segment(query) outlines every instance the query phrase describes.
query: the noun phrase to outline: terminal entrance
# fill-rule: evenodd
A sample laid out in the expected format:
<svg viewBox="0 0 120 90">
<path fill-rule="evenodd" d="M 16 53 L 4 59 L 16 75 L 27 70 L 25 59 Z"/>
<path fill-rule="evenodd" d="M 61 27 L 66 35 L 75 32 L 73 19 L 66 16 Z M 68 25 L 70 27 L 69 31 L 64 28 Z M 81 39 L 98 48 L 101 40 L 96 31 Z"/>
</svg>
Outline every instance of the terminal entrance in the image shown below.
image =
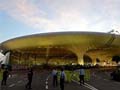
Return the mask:
<svg viewBox="0 0 120 90">
<path fill-rule="evenodd" d="M 72 63 L 77 64 L 77 57 L 74 53 L 70 51 L 65 49 L 66 48 L 54 47 L 49 48 L 51 47 L 48 48 L 42 47 L 40 48 L 27 48 L 29 49 L 25 48 L 26 49 L 13 50 L 11 54 L 11 62 L 12 64 L 27 65 L 40 65 L 44 64 L 55 65 L 63 65 L 72 64 L 74 64 Z"/>
</svg>

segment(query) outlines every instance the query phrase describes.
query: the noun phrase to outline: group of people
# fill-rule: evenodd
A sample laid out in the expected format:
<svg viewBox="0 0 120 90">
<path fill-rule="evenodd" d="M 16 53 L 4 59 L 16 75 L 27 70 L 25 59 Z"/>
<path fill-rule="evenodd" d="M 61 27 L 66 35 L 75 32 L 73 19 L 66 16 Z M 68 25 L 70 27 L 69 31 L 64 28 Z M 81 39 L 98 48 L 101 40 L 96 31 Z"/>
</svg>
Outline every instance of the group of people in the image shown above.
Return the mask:
<svg viewBox="0 0 120 90">
<path fill-rule="evenodd" d="M 62 67 L 60 74 L 60 86 L 61 90 L 64 90 L 64 85 L 66 76 L 63 68 Z M 52 72 L 53 80 L 53 87 L 57 87 L 58 85 L 58 71 L 55 69 L 54 68 Z M 80 85 L 84 84 L 84 81 L 85 71 L 83 67 L 82 66 L 79 70 L 79 79 Z"/>
<path fill-rule="evenodd" d="M 27 75 L 28 79 L 28 81 L 26 85 L 24 86 L 28 89 L 31 89 L 31 86 L 33 74 L 33 70 L 34 69 L 30 68 L 29 67 Z M 62 67 L 60 74 L 59 73 L 60 77 L 60 89 L 63 90 L 64 90 L 64 86 L 66 75 L 63 68 Z M 53 79 L 53 87 L 57 87 L 58 85 L 58 73 L 57 69 L 53 69 L 52 73 Z M 4 69 L 3 73 L 2 77 L 3 76 L 1 83 L 1 85 L 6 85 L 6 82 L 9 75 L 9 73 L 7 69 Z M 84 84 L 84 80 L 85 72 L 83 67 L 81 67 L 79 71 L 79 73 L 80 85 L 83 84 Z"/>
<path fill-rule="evenodd" d="M 61 90 L 64 90 L 64 86 L 65 78 L 66 76 L 63 68 L 62 67 L 60 74 L 60 86 Z M 59 86 L 58 85 L 58 73 L 56 69 L 53 69 L 52 73 L 53 79 L 53 87 Z"/>
<path fill-rule="evenodd" d="M 25 86 L 26 88 L 31 89 L 31 86 L 33 74 L 33 69 L 31 68 L 30 67 L 27 74 L 28 78 L 28 81 L 26 85 Z M 64 85 L 66 77 L 66 75 L 63 68 L 62 67 L 60 74 L 60 89 L 63 90 L 64 90 Z M 58 73 L 57 69 L 53 69 L 52 73 L 53 79 L 53 87 L 57 87 L 58 85 Z M 79 71 L 79 73 L 80 85 L 83 84 L 84 84 L 84 78 L 85 72 L 83 67 L 81 67 Z M 7 73 L 7 72 L 6 71 L 6 73 Z M 5 79 L 6 81 L 6 78 Z M 5 81 L 5 83 L 6 83 L 6 82 Z"/>
</svg>

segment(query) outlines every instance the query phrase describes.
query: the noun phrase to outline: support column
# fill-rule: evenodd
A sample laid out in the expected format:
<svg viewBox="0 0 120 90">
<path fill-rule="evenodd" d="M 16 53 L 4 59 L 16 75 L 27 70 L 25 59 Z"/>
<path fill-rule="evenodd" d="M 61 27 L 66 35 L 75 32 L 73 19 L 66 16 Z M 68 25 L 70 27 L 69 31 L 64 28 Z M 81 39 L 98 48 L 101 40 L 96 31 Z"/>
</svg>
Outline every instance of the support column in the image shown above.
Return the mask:
<svg viewBox="0 0 120 90">
<path fill-rule="evenodd" d="M 21 56 L 22 56 L 20 52 L 19 54 L 19 66 L 21 63 Z"/>
<path fill-rule="evenodd" d="M 92 62 L 94 66 L 95 65 L 97 64 L 96 59 L 97 58 L 92 58 Z"/>
<path fill-rule="evenodd" d="M 36 62 L 37 64 L 36 59 L 37 57 L 35 53 L 34 57 L 35 63 L 33 64 L 37 65 Z"/>
<path fill-rule="evenodd" d="M 75 46 L 70 46 L 72 47 L 67 47 L 69 51 L 70 50 L 76 54 L 78 60 L 78 64 L 83 65 L 84 65 L 83 55 L 85 54 L 86 50 L 86 48 Z M 81 50 L 81 48 L 82 48 L 82 49 Z"/>
<path fill-rule="evenodd" d="M 46 50 L 46 64 L 48 64 L 49 60 L 49 55 L 50 47 L 47 47 Z"/>
<path fill-rule="evenodd" d="M 78 53 L 77 51 L 76 56 L 77 54 L 78 64 L 83 65 L 84 65 L 83 55 L 85 54 L 81 53 Z"/>
</svg>

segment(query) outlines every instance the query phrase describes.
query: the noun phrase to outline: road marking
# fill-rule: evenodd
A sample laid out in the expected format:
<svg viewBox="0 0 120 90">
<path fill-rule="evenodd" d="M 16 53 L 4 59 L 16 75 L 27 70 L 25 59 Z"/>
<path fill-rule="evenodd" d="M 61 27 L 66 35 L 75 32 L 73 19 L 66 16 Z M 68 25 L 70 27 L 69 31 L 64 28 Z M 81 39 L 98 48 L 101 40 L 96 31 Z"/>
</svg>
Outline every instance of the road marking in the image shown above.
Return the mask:
<svg viewBox="0 0 120 90">
<path fill-rule="evenodd" d="M 21 83 L 23 81 L 21 80 L 16 83 Z"/>
<path fill-rule="evenodd" d="M 26 78 L 22 79 L 26 81 L 28 79 Z"/>
<path fill-rule="evenodd" d="M 11 84 L 11 85 L 8 86 L 11 87 L 15 86 L 15 84 Z"/>
<path fill-rule="evenodd" d="M 98 89 L 89 84 L 85 83 L 85 85 L 82 85 L 85 87 L 90 89 L 91 90 L 98 90 Z M 79 82 L 74 80 L 71 80 L 74 82 L 78 84 L 79 84 Z"/>
<path fill-rule="evenodd" d="M 46 79 L 45 85 L 46 83 L 45 88 L 46 89 L 48 89 L 48 80 L 50 76 L 49 74 Z"/>
<path fill-rule="evenodd" d="M 84 84 L 88 86 L 91 88 L 93 89 L 91 90 L 98 90 L 98 89 L 87 83 Z"/>
<path fill-rule="evenodd" d="M 120 86 L 120 82 L 114 81 L 115 84 L 119 84 Z"/>
<path fill-rule="evenodd" d="M 102 80 L 109 81 L 108 79 L 104 79 Z"/>
<path fill-rule="evenodd" d="M 49 74 L 48 77 L 47 76 L 46 80 L 47 82 L 50 76 Z"/>
<path fill-rule="evenodd" d="M 14 74 L 11 74 L 11 77 L 16 77 L 18 75 Z"/>
</svg>

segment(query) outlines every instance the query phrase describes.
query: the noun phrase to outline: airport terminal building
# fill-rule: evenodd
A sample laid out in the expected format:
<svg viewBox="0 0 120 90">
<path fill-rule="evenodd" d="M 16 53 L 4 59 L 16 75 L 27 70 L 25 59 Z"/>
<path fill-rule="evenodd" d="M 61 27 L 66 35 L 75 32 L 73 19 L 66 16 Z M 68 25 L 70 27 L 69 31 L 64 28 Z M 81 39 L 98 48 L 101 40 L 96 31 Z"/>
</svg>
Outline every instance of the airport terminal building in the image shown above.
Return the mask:
<svg viewBox="0 0 120 90">
<path fill-rule="evenodd" d="M 78 64 L 82 65 L 87 64 L 97 65 L 95 64 L 103 65 L 115 65 L 115 62 L 112 61 L 112 57 L 115 55 L 120 55 L 120 36 L 118 35 L 105 33 L 89 32 L 55 32 L 53 33 L 47 33 L 37 34 L 19 37 L 5 41 L 0 44 L 0 49 L 6 51 L 10 50 L 11 54 L 10 55 L 10 60 L 12 64 L 14 64 L 37 65 L 46 64 L 44 63 L 55 65 L 77 64 Z"/>
</svg>

